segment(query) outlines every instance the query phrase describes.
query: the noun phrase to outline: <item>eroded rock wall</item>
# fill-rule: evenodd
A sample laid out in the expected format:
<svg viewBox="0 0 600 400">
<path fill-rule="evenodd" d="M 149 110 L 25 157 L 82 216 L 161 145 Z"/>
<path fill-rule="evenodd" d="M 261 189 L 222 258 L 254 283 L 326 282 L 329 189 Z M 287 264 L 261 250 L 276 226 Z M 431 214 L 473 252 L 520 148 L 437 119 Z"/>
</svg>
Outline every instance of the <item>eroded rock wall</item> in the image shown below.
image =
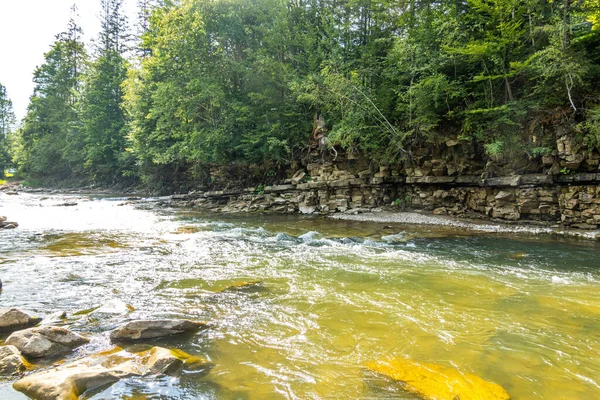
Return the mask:
<svg viewBox="0 0 600 400">
<path fill-rule="evenodd" d="M 172 197 L 175 204 L 205 208 L 225 212 L 247 212 L 312 213 L 357 212 L 384 206 L 392 206 L 398 209 L 425 209 L 438 214 L 490 219 L 502 221 L 537 221 L 587 229 L 597 229 L 600 224 L 600 154 L 577 145 L 575 140 L 558 130 L 552 149 L 548 148 L 545 154 L 534 155 L 524 152 L 507 160 L 484 156 L 469 142 L 452 139 L 438 145 L 413 149 L 410 157 L 399 164 L 376 165 L 353 155 L 338 154 L 334 161 L 318 160 L 303 166 L 295 165 L 288 170 L 288 178 L 276 185 L 266 186 L 260 185 L 243 189 L 199 192 Z"/>
</svg>

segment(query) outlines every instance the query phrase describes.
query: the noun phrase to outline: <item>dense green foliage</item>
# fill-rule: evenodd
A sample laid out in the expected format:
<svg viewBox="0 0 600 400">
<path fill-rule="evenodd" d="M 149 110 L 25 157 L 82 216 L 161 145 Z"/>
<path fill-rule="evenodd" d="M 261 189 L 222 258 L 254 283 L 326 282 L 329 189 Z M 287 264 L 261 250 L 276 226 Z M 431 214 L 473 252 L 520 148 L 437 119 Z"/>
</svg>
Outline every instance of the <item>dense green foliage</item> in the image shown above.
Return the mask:
<svg viewBox="0 0 600 400">
<path fill-rule="evenodd" d="M 68 31 L 58 35 L 49 52 L 45 53 L 45 63 L 36 69 L 34 76 L 35 87 L 20 134 L 22 148 L 17 157 L 22 173 L 38 177 L 61 177 L 65 179 L 82 173 L 83 151 L 81 140 L 81 123 L 78 110 L 78 103 L 80 98 L 82 73 L 83 73 L 86 54 L 83 44 L 80 39 L 80 30 L 72 21 Z"/>
<path fill-rule="evenodd" d="M 543 155 L 543 145 L 532 140 L 556 114 L 571 121 L 589 147 L 600 145 L 600 95 L 595 84 L 600 81 L 600 7 L 597 1 L 501 0 L 389 0 L 381 3 L 368 0 L 219 0 L 141 1 L 138 49 L 129 61 L 124 60 L 126 29 L 119 11 L 120 0 L 103 0 L 103 29 L 93 62 L 73 73 L 74 48 L 80 64 L 86 56 L 78 38 L 70 34 L 59 36 L 36 75 L 37 86 L 21 133 L 25 149 L 21 167 L 29 174 L 63 176 L 80 175 L 99 182 L 114 182 L 126 175 L 165 185 L 177 179 L 200 178 L 205 166 L 235 162 L 286 165 L 301 158 L 314 142 L 312 133 L 315 116 L 324 116 L 328 143 L 382 162 L 401 160 L 414 144 L 435 143 L 453 138 L 471 141 L 494 156 L 515 148 Z"/>
<path fill-rule="evenodd" d="M 10 165 L 9 140 L 9 136 L 12 132 L 12 129 L 15 123 L 15 116 L 13 111 L 12 102 L 9 98 L 5 87 L 0 82 L 0 178 L 4 178 L 5 169 Z"/>
</svg>

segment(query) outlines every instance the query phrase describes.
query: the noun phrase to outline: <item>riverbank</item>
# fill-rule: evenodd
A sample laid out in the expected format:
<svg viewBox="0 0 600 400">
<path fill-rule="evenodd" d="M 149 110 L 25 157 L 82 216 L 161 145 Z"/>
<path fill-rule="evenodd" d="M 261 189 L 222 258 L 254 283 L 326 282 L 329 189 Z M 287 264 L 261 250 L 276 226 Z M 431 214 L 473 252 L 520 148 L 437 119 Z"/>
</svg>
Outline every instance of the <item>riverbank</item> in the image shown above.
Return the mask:
<svg viewBox="0 0 600 400">
<path fill-rule="evenodd" d="M 547 235 L 579 238 L 593 240 L 600 240 L 600 231 L 587 231 L 576 229 L 563 229 L 556 225 L 551 226 L 547 224 L 542 226 L 534 221 L 522 221 L 517 224 L 501 223 L 484 223 L 472 220 L 459 219 L 451 217 L 431 215 L 421 212 L 410 211 L 406 212 L 396 212 L 380 210 L 357 214 L 340 213 L 328 216 L 332 219 L 365 222 L 373 222 L 389 224 L 428 225 L 461 229 L 477 232 L 496 233 L 508 233 L 538 235 Z"/>
<path fill-rule="evenodd" d="M 490 218 L 484 214 L 475 213 L 452 215 L 436 215 L 440 209 L 432 210 L 410 208 L 406 210 L 406 205 L 391 205 L 379 207 L 352 208 L 339 210 L 335 208 L 325 211 L 318 211 L 318 207 L 304 207 L 300 204 L 305 200 L 306 194 L 289 192 L 293 185 L 284 185 L 261 188 L 261 193 L 257 193 L 253 187 L 240 191 L 208 191 L 157 197 L 150 197 L 132 188 L 125 193 L 116 192 L 112 189 L 98 188 L 78 188 L 64 189 L 24 187 L 12 184 L 7 194 L 16 195 L 20 191 L 33 194 L 68 195 L 75 196 L 72 200 L 66 200 L 58 205 L 67 206 L 77 205 L 77 198 L 83 196 L 113 196 L 124 199 L 120 204 L 146 208 L 155 206 L 179 208 L 202 211 L 218 214 L 256 213 L 261 214 L 294 214 L 322 216 L 336 220 L 341 220 L 389 224 L 435 226 L 476 232 L 529 235 L 543 235 L 591 240 L 600 240 L 600 230 L 581 229 L 564 226 L 555 221 L 525 220 L 506 220 Z"/>
</svg>

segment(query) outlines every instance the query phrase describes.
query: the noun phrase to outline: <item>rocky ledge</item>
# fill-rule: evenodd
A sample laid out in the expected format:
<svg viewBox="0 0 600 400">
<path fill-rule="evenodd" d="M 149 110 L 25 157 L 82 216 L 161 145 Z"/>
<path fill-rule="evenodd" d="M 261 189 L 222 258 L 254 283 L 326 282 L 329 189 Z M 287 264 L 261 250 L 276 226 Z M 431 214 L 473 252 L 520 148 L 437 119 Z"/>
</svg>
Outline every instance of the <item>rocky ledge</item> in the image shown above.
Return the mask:
<svg viewBox="0 0 600 400">
<path fill-rule="evenodd" d="M 550 225 L 557 224 L 566 227 L 588 230 L 598 229 L 600 225 L 600 173 L 554 174 L 529 174 L 493 177 L 476 175 L 438 176 L 402 176 L 407 171 L 400 171 L 387 167 L 381 167 L 376 171 L 369 169 L 356 172 L 330 163 L 308 165 L 306 171 L 300 169 L 282 185 L 252 187 L 244 189 L 195 192 L 173 195 L 168 205 L 204 209 L 216 212 L 260 212 L 312 214 L 359 213 L 386 206 L 402 210 L 406 209 L 431 211 L 438 215 L 484 219 L 500 222 L 523 221 L 534 221 Z"/>
</svg>

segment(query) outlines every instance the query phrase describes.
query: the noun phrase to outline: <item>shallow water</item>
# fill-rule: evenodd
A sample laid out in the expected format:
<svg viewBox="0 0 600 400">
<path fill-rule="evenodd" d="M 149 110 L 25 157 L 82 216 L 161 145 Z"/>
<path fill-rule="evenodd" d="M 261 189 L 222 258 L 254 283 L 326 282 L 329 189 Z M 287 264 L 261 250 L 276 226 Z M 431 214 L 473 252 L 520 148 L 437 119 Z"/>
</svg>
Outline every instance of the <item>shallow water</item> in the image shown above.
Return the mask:
<svg viewBox="0 0 600 400">
<path fill-rule="evenodd" d="M 61 323 L 94 339 L 68 358 L 75 358 L 109 348 L 108 332 L 128 318 L 173 317 L 212 321 L 211 329 L 190 337 L 177 337 L 160 342 L 212 360 L 216 365 L 208 375 L 186 374 L 177 378 L 133 378 L 86 398 L 102 399 L 414 399 L 398 385 L 363 369 L 368 361 L 402 357 L 454 368 L 502 385 L 514 399 L 600 399 L 600 245 L 592 241 L 559 240 L 543 237 L 473 233 L 438 228 L 337 221 L 319 218 L 263 216 L 214 216 L 154 208 L 151 201 L 123 205 L 124 199 L 78 197 L 76 207 L 57 206 L 72 198 L 23 194 L 16 196 L 0 195 L 0 213 L 21 224 L 16 231 L 0 231 L 0 277 L 5 285 L 0 297 L 0 307 L 21 307 L 43 317 L 64 310 L 69 318 Z M 0 399 L 26 398 L 11 389 L 11 382 L 0 383 Z M 221 291 L 239 282 L 261 282 L 245 289 Z"/>
</svg>

